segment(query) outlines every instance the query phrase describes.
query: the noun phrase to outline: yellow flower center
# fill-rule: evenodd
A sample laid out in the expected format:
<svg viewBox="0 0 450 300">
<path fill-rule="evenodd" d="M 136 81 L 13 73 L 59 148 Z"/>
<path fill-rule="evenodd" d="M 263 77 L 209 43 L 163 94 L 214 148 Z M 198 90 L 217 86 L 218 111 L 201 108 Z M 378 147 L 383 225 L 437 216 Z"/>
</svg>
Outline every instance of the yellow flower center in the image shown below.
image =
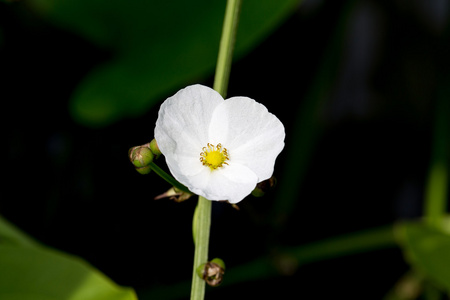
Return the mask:
<svg viewBox="0 0 450 300">
<path fill-rule="evenodd" d="M 200 153 L 200 160 L 204 166 L 208 166 L 211 170 L 214 170 L 220 167 L 223 167 L 224 164 L 229 164 L 225 161 L 229 160 L 227 149 L 222 147 L 220 143 L 215 146 L 209 143 L 208 142 L 207 146 L 202 148 L 203 152 Z"/>
</svg>

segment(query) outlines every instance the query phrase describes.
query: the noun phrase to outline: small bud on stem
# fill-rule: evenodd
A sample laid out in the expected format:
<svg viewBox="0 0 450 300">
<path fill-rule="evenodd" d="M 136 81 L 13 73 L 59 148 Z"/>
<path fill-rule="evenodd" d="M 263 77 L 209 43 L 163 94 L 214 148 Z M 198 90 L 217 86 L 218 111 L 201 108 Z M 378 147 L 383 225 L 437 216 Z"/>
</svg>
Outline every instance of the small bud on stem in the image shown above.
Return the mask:
<svg viewBox="0 0 450 300">
<path fill-rule="evenodd" d="M 207 284 L 214 287 L 219 285 L 221 284 L 223 280 L 223 276 L 225 272 L 225 265 L 222 259 L 218 258 L 216 258 L 211 261 L 201 265 L 197 268 L 197 273 L 201 278 L 205 280 Z"/>
<path fill-rule="evenodd" d="M 150 142 L 149 146 L 151 150 L 155 157 L 155 159 L 160 158 L 158 157 L 162 154 L 159 148 L 155 139 L 154 139 Z"/>
<path fill-rule="evenodd" d="M 150 149 L 148 142 L 147 144 L 140 146 L 136 146 L 129 149 L 129 158 L 130 160 L 133 164 L 138 172 L 142 174 L 146 174 L 150 173 L 151 169 L 148 165 L 153 161 L 154 155 Z"/>
</svg>

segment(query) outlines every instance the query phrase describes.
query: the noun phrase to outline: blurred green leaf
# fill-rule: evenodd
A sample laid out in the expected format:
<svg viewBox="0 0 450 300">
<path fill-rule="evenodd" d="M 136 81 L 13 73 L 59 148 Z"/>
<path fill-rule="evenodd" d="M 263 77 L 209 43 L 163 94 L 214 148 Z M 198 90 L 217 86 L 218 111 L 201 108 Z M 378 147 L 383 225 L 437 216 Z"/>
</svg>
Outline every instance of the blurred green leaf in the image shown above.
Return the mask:
<svg viewBox="0 0 450 300">
<path fill-rule="evenodd" d="M 399 225 L 398 236 L 400 243 L 403 247 L 406 257 L 415 268 L 423 273 L 428 278 L 434 281 L 435 283 L 450 292 L 450 236 L 446 233 L 428 226 L 422 223 L 403 223 Z"/>
<path fill-rule="evenodd" d="M 20 246 L 37 247 L 39 246 L 38 242 L 37 242 L 22 232 L 13 225 L 0 216 L 0 245 L 4 245 L 6 244 Z"/>
<path fill-rule="evenodd" d="M 162 101 L 161 97 L 167 92 L 212 73 L 216 61 L 226 1 L 195 0 L 191 1 L 148 1 L 68 0 L 64 1 L 50 0 L 35 0 L 31 2 L 40 13 L 60 26 L 84 36 L 99 46 L 112 51 L 112 59 L 94 69 L 80 83 L 71 100 L 71 111 L 76 120 L 91 126 L 103 126 L 123 118 L 140 115 L 157 102 Z M 300 1 L 296 0 L 248 0 L 243 2 L 241 20 L 238 30 L 236 45 L 237 55 L 242 55 L 276 27 Z"/>
<path fill-rule="evenodd" d="M 132 289 L 119 287 L 98 271 L 94 270 L 84 262 L 75 258 L 53 250 L 41 248 L 19 247 L 7 245 L 0 245 L 0 299 L 5 300 L 61 300 L 65 299 L 76 300 L 133 300 L 137 299 Z"/>
<path fill-rule="evenodd" d="M 103 274 L 79 258 L 42 246 L 0 217 L 0 299 L 5 300 L 100 300 L 136 300 L 137 298 L 133 289 L 118 286 Z"/>
</svg>

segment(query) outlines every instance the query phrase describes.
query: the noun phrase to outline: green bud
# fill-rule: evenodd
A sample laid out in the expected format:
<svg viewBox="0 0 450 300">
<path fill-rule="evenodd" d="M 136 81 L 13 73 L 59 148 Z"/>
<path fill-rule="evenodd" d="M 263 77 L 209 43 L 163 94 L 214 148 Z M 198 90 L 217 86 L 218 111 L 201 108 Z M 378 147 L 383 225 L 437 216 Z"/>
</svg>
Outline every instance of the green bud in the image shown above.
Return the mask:
<svg viewBox="0 0 450 300">
<path fill-rule="evenodd" d="M 161 155 L 161 151 L 160 151 L 156 141 L 154 138 L 149 144 L 149 146 L 156 159 Z"/>
<path fill-rule="evenodd" d="M 150 166 L 144 166 L 146 167 L 136 168 L 135 168 L 137 172 L 143 175 L 149 174 L 151 171 L 151 170 Z"/>
<path fill-rule="evenodd" d="M 153 160 L 154 156 L 152 152 L 148 146 L 148 144 L 145 144 L 145 145 L 133 147 L 129 149 L 129 158 L 132 163 L 135 167 L 138 172 L 142 174 L 146 174 L 150 173 L 151 169 L 150 169 L 149 165 Z"/>
<path fill-rule="evenodd" d="M 219 258 L 213 258 L 215 259 L 211 260 L 211 263 L 219 265 L 221 268 L 222 269 L 225 271 L 226 267 L 225 268 L 225 264 L 223 260 Z"/>
<path fill-rule="evenodd" d="M 211 261 L 203 264 L 199 266 L 196 270 L 197 274 L 209 285 L 214 287 L 219 285 L 221 284 L 223 280 L 223 276 L 225 272 L 225 266 L 224 261 L 218 258 L 216 258 Z"/>
<path fill-rule="evenodd" d="M 255 197 L 261 197 L 265 195 L 265 193 L 269 191 L 274 188 L 277 182 L 276 178 L 273 175 L 272 177 L 257 184 L 257 185 L 253 191 L 252 190 L 252 195 Z"/>
</svg>

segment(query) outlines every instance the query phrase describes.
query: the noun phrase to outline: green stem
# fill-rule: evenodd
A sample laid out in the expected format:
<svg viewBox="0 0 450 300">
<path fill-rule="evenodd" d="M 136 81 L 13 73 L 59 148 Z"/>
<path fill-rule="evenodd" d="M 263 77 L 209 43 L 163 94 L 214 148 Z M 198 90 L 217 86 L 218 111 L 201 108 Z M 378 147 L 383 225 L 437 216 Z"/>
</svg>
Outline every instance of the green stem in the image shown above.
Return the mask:
<svg viewBox="0 0 450 300">
<path fill-rule="evenodd" d="M 203 197 L 199 196 L 199 200 L 196 208 L 193 230 L 195 232 L 194 237 L 195 247 L 194 264 L 192 278 L 191 295 L 191 299 L 204 299 L 205 291 L 205 281 L 197 275 L 197 267 L 206 262 L 208 258 L 208 253 L 209 239 L 211 216 L 211 210 L 212 202 Z"/>
<path fill-rule="evenodd" d="M 195 248 L 193 270 L 191 290 L 191 300 L 200 300 L 204 299 L 205 293 L 205 282 L 197 274 L 197 268 L 202 264 L 207 262 L 208 258 L 209 237 L 211 217 L 211 202 L 203 197 L 199 196 L 198 204 L 194 216 L 193 225 Z M 216 69 L 214 84 L 213 88 L 225 98 L 228 85 L 228 81 L 231 67 L 232 57 L 235 39 L 241 0 L 228 0 L 226 8 L 223 26 Z"/>
<path fill-rule="evenodd" d="M 445 216 L 447 208 L 446 204 L 447 200 L 448 170 L 448 164 L 447 154 L 449 146 L 448 145 L 448 126 L 449 128 L 448 115 L 450 110 L 450 106 L 448 103 L 448 93 L 438 96 L 436 110 L 434 133 L 431 160 L 429 173 L 426 185 L 424 211 L 426 221 L 429 225 L 438 229 L 441 229 L 443 220 Z"/>
<path fill-rule="evenodd" d="M 231 64 L 236 34 L 237 25 L 238 23 L 241 0 L 228 0 L 227 3 L 221 38 L 216 70 L 213 88 L 218 92 L 225 98 L 228 85 L 228 81 L 231 67 Z"/>
<path fill-rule="evenodd" d="M 434 162 L 431 166 L 426 189 L 425 204 L 425 218 L 427 223 L 431 226 L 440 229 L 442 226 L 442 222 L 445 216 L 446 209 L 447 177 L 447 170 L 442 162 Z"/>
<path fill-rule="evenodd" d="M 191 193 L 188 188 L 183 185 L 180 183 L 170 175 L 163 170 L 153 162 L 152 161 L 149 165 L 150 169 L 156 173 L 159 176 L 171 185 L 175 187 L 177 189 L 184 192 Z"/>
</svg>

